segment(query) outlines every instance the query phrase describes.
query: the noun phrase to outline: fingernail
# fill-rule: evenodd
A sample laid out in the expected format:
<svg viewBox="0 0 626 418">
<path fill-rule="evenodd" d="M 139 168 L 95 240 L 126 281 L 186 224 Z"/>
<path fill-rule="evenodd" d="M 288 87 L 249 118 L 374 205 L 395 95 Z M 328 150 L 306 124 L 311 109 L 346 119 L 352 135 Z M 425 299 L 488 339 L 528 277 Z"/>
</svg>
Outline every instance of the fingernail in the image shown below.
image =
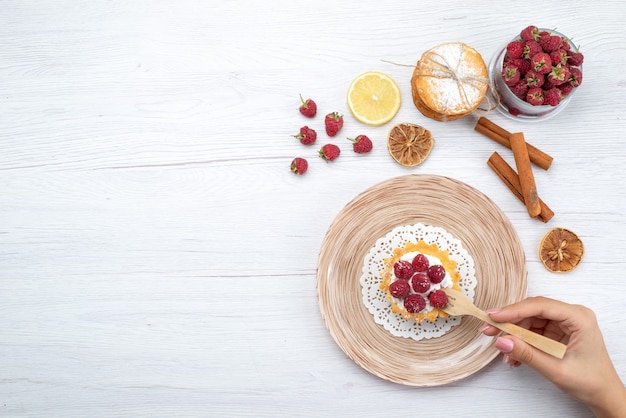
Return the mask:
<svg viewBox="0 0 626 418">
<path fill-rule="evenodd" d="M 485 312 L 489 314 L 496 313 L 502 310 L 500 309 L 502 308 L 490 308 L 492 309 L 487 309 Z"/>
<path fill-rule="evenodd" d="M 485 331 L 491 327 L 491 325 L 487 323 L 484 323 L 479 329 L 480 332 L 484 332 Z"/>
<path fill-rule="evenodd" d="M 511 357 L 507 354 L 504 354 L 503 357 L 503 363 L 505 364 L 509 364 L 510 358 Z"/>
<path fill-rule="evenodd" d="M 509 339 L 501 337 L 500 337 L 496 339 L 494 346 L 499 350 L 504 353 L 511 353 L 514 347 L 514 346 L 513 342 Z"/>
</svg>

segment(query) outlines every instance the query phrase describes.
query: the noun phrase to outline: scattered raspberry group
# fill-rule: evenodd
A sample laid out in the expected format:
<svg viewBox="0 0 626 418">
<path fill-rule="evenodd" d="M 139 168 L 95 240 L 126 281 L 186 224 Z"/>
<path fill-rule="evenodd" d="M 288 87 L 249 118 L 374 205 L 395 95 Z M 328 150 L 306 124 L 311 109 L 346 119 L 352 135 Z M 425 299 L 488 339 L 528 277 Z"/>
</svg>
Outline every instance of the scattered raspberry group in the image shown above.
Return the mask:
<svg viewBox="0 0 626 418">
<path fill-rule="evenodd" d="M 400 260 L 395 263 L 393 268 L 396 279 L 390 284 L 389 289 L 392 296 L 398 299 L 401 299 L 407 312 L 412 313 L 418 313 L 426 308 L 426 298 L 432 307 L 439 308 L 444 308 L 447 304 L 447 295 L 441 289 L 431 291 L 432 285 L 440 283 L 445 278 L 446 272 L 442 265 L 438 264 L 430 265 L 428 258 L 424 255 L 420 253 L 415 256 L 411 262 L 404 260 Z"/>
<path fill-rule="evenodd" d="M 343 127 L 344 119 L 342 115 L 335 111 L 325 115 L 324 120 L 324 127 L 327 135 L 330 137 L 336 136 Z M 359 135 L 355 137 L 346 139 L 352 142 L 352 148 L 355 153 L 360 154 L 368 153 L 373 149 L 372 141 L 365 135 Z M 304 145 L 311 145 L 315 143 L 317 139 L 317 134 L 316 130 L 307 126 L 302 126 L 297 134 L 293 136 L 297 139 Z M 339 146 L 331 143 L 322 146 L 318 152 L 318 156 L 327 162 L 333 161 L 338 158 L 341 152 Z M 298 110 L 304 116 L 308 118 L 314 118 L 317 113 L 317 105 L 315 101 L 309 98 L 305 100 L 300 94 L 300 105 Z M 290 166 L 291 171 L 298 175 L 304 174 L 308 168 L 308 162 L 305 158 L 299 157 L 293 160 Z"/>
<path fill-rule="evenodd" d="M 528 26 L 521 31 L 519 39 L 512 41 L 507 45 L 501 73 L 503 81 L 517 97 L 532 105 L 545 105 L 556 106 L 576 88 L 582 83 L 582 71 L 578 68 L 582 65 L 584 58 L 583 54 L 572 48 L 569 40 L 549 31 L 541 30 L 534 26 Z M 513 113 L 518 112 L 515 108 L 509 110 Z"/>
</svg>

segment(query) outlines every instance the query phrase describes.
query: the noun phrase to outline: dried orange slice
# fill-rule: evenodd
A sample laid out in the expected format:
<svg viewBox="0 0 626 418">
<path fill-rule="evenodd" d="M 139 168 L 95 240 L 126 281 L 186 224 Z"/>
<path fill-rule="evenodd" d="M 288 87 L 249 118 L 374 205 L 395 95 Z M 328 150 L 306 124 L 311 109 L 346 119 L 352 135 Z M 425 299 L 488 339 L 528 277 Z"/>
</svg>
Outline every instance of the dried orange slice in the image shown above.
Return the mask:
<svg viewBox="0 0 626 418">
<path fill-rule="evenodd" d="M 584 254 L 584 247 L 581 239 L 573 232 L 564 228 L 554 228 L 547 233 L 543 238 L 540 244 L 539 256 L 545 268 L 552 272 L 561 273 L 569 272 L 576 268 L 581 261 Z"/>
<path fill-rule="evenodd" d="M 388 134 L 388 151 L 397 163 L 409 167 L 421 164 L 427 157 L 430 153 L 434 145 L 434 140 L 430 131 L 418 125 L 406 123 L 395 125 Z"/>
<path fill-rule="evenodd" d="M 365 124 L 377 126 L 389 122 L 397 113 L 401 104 L 401 96 L 399 87 L 391 77 L 383 73 L 370 71 L 360 75 L 353 80 L 348 89 L 347 98 L 347 104 L 354 117 Z"/>
</svg>

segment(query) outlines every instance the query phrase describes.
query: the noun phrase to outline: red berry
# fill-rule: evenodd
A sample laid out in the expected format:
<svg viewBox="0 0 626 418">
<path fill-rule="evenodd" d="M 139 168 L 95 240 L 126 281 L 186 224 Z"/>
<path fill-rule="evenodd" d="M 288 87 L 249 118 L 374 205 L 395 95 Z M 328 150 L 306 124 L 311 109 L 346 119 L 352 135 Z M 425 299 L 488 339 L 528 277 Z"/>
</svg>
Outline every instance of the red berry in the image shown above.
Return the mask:
<svg viewBox="0 0 626 418">
<path fill-rule="evenodd" d="M 429 294 L 428 298 L 431 305 L 432 306 L 436 308 L 444 308 L 448 303 L 448 299 L 447 295 L 444 290 L 438 289 Z"/>
<path fill-rule="evenodd" d="M 404 306 L 406 310 L 410 313 L 418 313 L 426 307 L 426 303 L 424 299 L 421 295 L 415 294 L 409 294 L 404 300 Z"/>
<path fill-rule="evenodd" d="M 301 105 L 299 108 L 300 113 L 305 116 L 311 118 L 315 116 L 317 111 L 317 106 L 315 102 L 311 99 L 304 100 L 300 94 Z"/>
<path fill-rule="evenodd" d="M 340 154 L 340 150 L 339 147 L 333 144 L 326 144 L 321 148 L 319 152 L 319 156 L 326 161 L 326 162 L 335 160 Z"/>
<path fill-rule="evenodd" d="M 540 87 L 544 85 L 545 81 L 545 75 L 540 73 L 539 72 L 534 70 L 529 70 L 531 71 L 528 71 L 525 77 L 526 84 L 529 88 L 534 87 Z"/>
<path fill-rule="evenodd" d="M 526 97 L 526 101 L 530 104 L 536 106 L 545 104 L 544 103 L 544 93 L 542 88 L 538 87 L 534 87 L 529 89 Z"/>
<path fill-rule="evenodd" d="M 291 163 L 290 168 L 291 172 L 295 173 L 297 175 L 302 175 L 306 172 L 308 168 L 308 164 L 307 160 L 303 158 L 297 157 Z"/>
<path fill-rule="evenodd" d="M 502 72 L 502 77 L 505 83 L 509 86 L 513 86 L 518 83 L 521 77 L 520 72 L 518 68 L 514 66 L 509 63 L 504 66 Z"/>
<path fill-rule="evenodd" d="M 560 103 L 561 99 L 561 94 L 560 90 L 556 87 L 553 87 L 553 88 L 549 90 L 544 93 L 544 104 L 546 104 L 552 106 L 556 106 Z"/>
<path fill-rule="evenodd" d="M 520 81 L 519 83 L 514 86 L 510 87 L 511 90 L 513 94 L 520 98 L 520 99 L 525 100 L 526 96 L 527 93 L 529 88 L 526 81 Z"/>
<path fill-rule="evenodd" d="M 389 285 L 389 290 L 392 296 L 396 298 L 403 299 L 410 293 L 410 286 L 407 280 L 397 280 Z"/>
<path fill-rule="evenodd" d="M 522 30 L 520 34 L 521 39 L 525 41 L 534 40 L 540 39 L 539 38 L 539 31 L 537 27 L 535 26 L 528 26 Z"/>
<path fill-rule="evenodd" d="M 435 284 L 439 283 L 445 278 L 446 272 L 443 266 L 441 265 L 434 265 L 428 268 L 428 276 L 431 282 Z"/>
<path fill-rule="evenodd" d="M 431 283 L 426 273 L 415 273 L 411 279 L 411 285 L 414 292 L 419 293 L 424 293 L 428 291 L 431 287 Z"/>
<path fill-rule="evenodd" d="M 555 35 L 551 35 L 550 33 L 546 33 L 541 35 L 539 42 L 544 52 L 548 53 L 559 50 L 562 46 L 564 42 L 561 36 Z"/>
<path fill-rule="evenodd" d="M 518 68 L 521 76 L 522 78 L 531 68 L 531 63 L 530 59 L 522 58 L 518 58 L 520 59 L 513 59 L 509 61 L 510 64 Z"/>
<path fill-rule="evenodd" d="M 570 68 L 570 72 L 569 83 L 570 84 L 574 87 L 579 87 L 582 82 L 582 78 L 583 78 L 581 69 L 576 68 Z"/>
<path fill-rule="evenodd" d="M 520 41 L 513 41 L 508 44 L 506 48 L 508 57 L 514 59 L 523 57 L 525 45 L 524 42 Z"/>
<path fill-rule="evenodd" d="M 354 152 L 359 153 L 367 153 L 371 151 L 373 147 L 371 140 L 367 136 L 363 135 L 359 135 L 355 138 L 348 138 L 349 141 L 353 142 L 353 148 Z"/>
<path fill-rule="evenodd" d="M 429 266 L 429 261 L 427 257 L 423 254 L 419 253 L 413 258 L 412 263 L 413 268 L 415 272 L 426 272 Z"/>
<path fill-rule="evenodd" d="M 340 131 L 343 125 L 343 116 L 337 112 L 333 112 L 325 115 L 325 128 L 328 136 L 333 137 Z"/>
<path fill-rule="evenodd" d="M 548 80 L 555 86 L 562 84 L 568 81 L 570 77 L 570 71 L 567 66 L 563 66 L 559 65 L 553 66 L 551 70 L 547 76 Z"/>
<path fill-rule="evenodd" d="M 570 52 L 570 55 L 568 59 L 567 64 L 571 65 L 572 66 L 579 66 L 583 64 L 584 58 L 583 54 L 579 52 Z"/>
<path fill-rule="evenodd" d="M 404 260 L 400 260 L 394 264 L 394 272 L 395 276 L 399 279 L 405 280 L 409 280 L 412 276 L 414 272 L 412 265 L 409 261 Z"/>
<path fill-rule="evenodd" d="M 549 73 L 552 65 L 550 57 L 547 53 L 540 52 L 532 56 L 531 61 L 531 68 L 540 73 L 545 74 Z"/>
<path fill-rule="evenodd" d="M 511 115 L 516 116 L 518 116 L 523 113 L 522 112 L 520 109 L 513 107 L 509 106 L 508 110 Z"/>
<path fill-rule="evenodd" d="M 558 86 L 556 87 L 559 89 L 560 93 L 561 100 L 562 100 L 570 94 L 575 87 L 571 83 L 565 83 Z"/>
<path fill-rule="evenodd" d="M 568 61 L 569 56 L 567 51 L 563 49 L 559 49 L 559 50 L 551 52 L 550 55 L 552 65 L 556 65 L 560 64 L 563 65 L 567 64 L 567 59 Z"/>
<path fill-rule="evenodd" d="M 526 42 L 526 44 L 523 57 L 525 58 L 532 59 L 534 55 L 538 54 L 543 52 L 543 50 L 538 42 L 533 40 L 531 40 Z"/>
<path fill-rule="evenodd" d="M 552 82 L 551 80 L 547 79 L 546 79 L 542 87 L 544 91 L 546 91 L 554 87 L 556 87 Z"/>
<path fill-rule="evenodd" d="M 301 127 L 298 134 L 293 136 L 298 139 L 299 139 L 301 143 L 305 145 L 309 145 L 313 144 L 316 140 L 317 136 L 317 134 L 315 130 L 306 126 L 302 126 L 304 127 Z"/>
</svg>

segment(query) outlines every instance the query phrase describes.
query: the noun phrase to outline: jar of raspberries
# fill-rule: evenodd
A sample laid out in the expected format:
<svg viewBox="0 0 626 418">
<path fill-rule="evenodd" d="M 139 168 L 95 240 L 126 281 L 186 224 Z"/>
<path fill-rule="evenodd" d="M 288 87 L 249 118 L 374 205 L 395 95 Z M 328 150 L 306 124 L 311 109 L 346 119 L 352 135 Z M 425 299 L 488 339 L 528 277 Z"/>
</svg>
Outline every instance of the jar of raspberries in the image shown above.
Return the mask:
<svg viewBox="0 0 626 418">
<path fill-rule="evenodd" d="M 519 35 L 507 43 L 505 47 L 496 54 L 489 66 L 492 95 L 502 113 L 514 119 L 534 121 L 544 120 L 557 114 L 569 103 L 575 91 L 582 83 L 582 73 L 583 55 L 570 39 L 558 32 L 529 25 L 521 31 Z"/>
</svg>

